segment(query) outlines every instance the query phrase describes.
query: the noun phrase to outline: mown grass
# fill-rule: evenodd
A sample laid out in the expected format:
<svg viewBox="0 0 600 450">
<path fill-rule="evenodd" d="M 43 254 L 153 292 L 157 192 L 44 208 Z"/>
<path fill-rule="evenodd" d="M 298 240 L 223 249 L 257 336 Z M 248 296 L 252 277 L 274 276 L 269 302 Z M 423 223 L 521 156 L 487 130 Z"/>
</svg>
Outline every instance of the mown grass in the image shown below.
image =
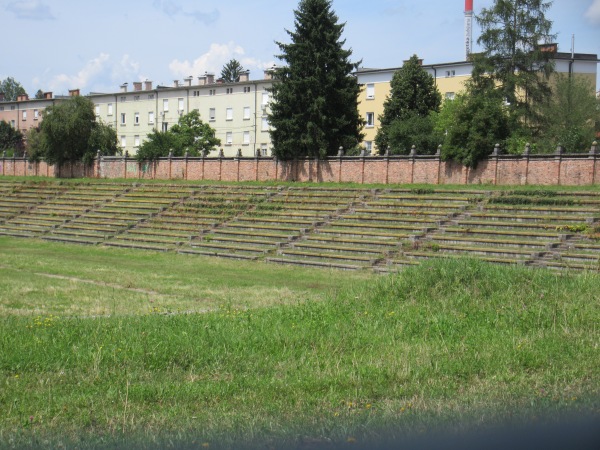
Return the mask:
<svg viewBox="0 0 600 450">
<path fill-rule="evenodd" d="M 393 276 L 355 280 L 348 273 L 311 271 L 294 280 L 296 269 L 288 270 L 255 264 L 246 268 L 253 274 L 252 283 L 275 288 L 289 284 L 302 286 L 302 279 L 330 278 L 320 287 L 342 285 L 325 296 L 300 295 L 287 301 L 260 303 L 257 309 L 249 298 L 239 298 L 208 312 L 167 314 L 142 308 L 95 318 L 80 315 L 3 313 L 0 322 L 0 447 L 73 445 L 80 448 L 118 443 L 143 447 L 233 447 L 271 443 L 279 448 L 292 445 L 375 441 L 383 430 L 393 429 L 398 434 L 427 431 L 442 422 L 459 429 L 470 424 L 490 423 L 516 414 L 527 418 L 570 410 L 599 415 L 600 358 L 598 354 L 600 307 L 600 276 L 592 274 L 560 275 L 541 270 L 495 266 L 472 260 L 435 260 Z M 179 295 L 176 286 L 186 265 L 170 255 L 133 256 L 123 251 L 93 249 L 72 262 L 59 264 L 52 252 L 65 256 L 72 247 L 48 245 L 34 258 L 28 241 L 1 240 L 0 249 L 12 244 L 12 265 L 91 277 L 93 261 L 99 260 L 98 280 L 104 280 L 107 262 L 132 256 L 132 264 L 120 269 L 146 288 L 147 268 L 160 266 L 168 291 Z M 200 277 L 187 279 L 188 287 L 200 282 L 214 260 L 185 259 L 203 262 L 198 269 Z M 239 269 L 228 279 L 232 286 L 245 270 Z M 10 283 L 11 272 L 2 268 L 3 283 Z M 71 293 L 71 303 L 79 302 L 77 289 Z M 4 304 L 15 295 L 2 295 L 0 304 Z M 299 292 L 311 292 L 310 287 L 300 287 Z"/>
</svg>

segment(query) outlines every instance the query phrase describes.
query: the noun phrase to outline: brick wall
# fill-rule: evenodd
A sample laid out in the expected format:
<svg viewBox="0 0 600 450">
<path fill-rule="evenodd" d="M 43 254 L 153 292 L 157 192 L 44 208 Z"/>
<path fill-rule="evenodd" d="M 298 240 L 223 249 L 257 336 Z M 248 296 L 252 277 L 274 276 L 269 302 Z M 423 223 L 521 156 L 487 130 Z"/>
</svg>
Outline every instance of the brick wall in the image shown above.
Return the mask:
<svg viewBox="0 0 600 450">
<path fill-rule="evenodd" d="M 481 162 L 476 169 L 470 169 L 451 161 L 442 161 L 436 156 L 409 157 L 405 156 L 381 157 L 334 157 L 324 160 L 279 161 L 269 158 L 164 158 L 154 162 L 139 163 L 132 158 L 104 157 L 87 167 L 81 164 L 66 164 L 58 169 L 43 162 L 32 163 L 20 158 L 0 158 L 0 175 L 9 176 L 83 177 L 117 179 L 169 179 L 227 181 L 269 181 L 328 182 L 349 182 L 361 184 L 433 184 L 564 185 L 587 185 L 600 184 L 600 154 L 591 152 L 587 154 L 566 155 L 504 156 L 493 157 Z"/>
</svg>

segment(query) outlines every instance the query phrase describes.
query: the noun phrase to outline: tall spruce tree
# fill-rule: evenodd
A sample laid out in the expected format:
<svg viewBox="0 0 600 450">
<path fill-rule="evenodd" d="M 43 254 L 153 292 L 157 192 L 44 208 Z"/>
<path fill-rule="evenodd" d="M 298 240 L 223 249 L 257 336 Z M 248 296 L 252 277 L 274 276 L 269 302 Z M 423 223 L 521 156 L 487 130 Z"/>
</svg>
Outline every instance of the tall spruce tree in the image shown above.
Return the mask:
<svg viewBox="0 0 600 450">
<path fill-rule="evenodd" d="M 514 124 L 524 125 L 535 133 L 540 124 L 537 106 L 546 100 L 552 93 L 548 80 L 554 69 L 552 54 L 539 44 L 551 42 L 556 37 L 551 33 L 552 22 L 545 17 L 553 1 L 535 0 L 495 0 L 491 8 L 484 8 L 476 18 L 482 30 L 478 42 L 483 48 L 483 52 L 474 56 L 473 84 L 480 90 L 499 90 L 508 105 Z"/>
<path fill-rule="evenodd" d="M 345 24 L 338 24 L 338 18 L 332 9 L 330 0 L 301 0 L 295 13 L 295 31 L 286 30 L 291 38 L 291 44 L 277 43 L 282 53 L 278 58 L 286 62 L 285 66 L 276 69 L 274 74 L 276 81 L 272 87 L 273 100 L 269 117 L 274 154 L 281 160 L 309 157 L 324 157 L 336 154 L 340 145 L 347 149 L 356 147 L 363 137 L 361 130 L 363 123 L 358 111 L 358 98 L 360 87 L 352 73 L 360 64 L 349 61 L 352 51 L 344 49 L 345 40 L 341 39 Z"/>
<path fill-rule="evenodd" d="M 434 150 L 440 142 L 436 142 L 433 133 L 434 125 L 430 117 L 431 112 L 439 112 L 441 101 L 441 96 L 435 84 L 435 80 L 423 68 L 417 55 L 413 55 L 394 75 L 392 79 L 390 96 L 385 101 L 383 114 L 379 117 L 380 127 L 375 140 L 379 152 L 384 153 L 388 146 L 393 154 L 408 154 L 413 144 L 422 152 L 429 153 Z"/>
</svg>

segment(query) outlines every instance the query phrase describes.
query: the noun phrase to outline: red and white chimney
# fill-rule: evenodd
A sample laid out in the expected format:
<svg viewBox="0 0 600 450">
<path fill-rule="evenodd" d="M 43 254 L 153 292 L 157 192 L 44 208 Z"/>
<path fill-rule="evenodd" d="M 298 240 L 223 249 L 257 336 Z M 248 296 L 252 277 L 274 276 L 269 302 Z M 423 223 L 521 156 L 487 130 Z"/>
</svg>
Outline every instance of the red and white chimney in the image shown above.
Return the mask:
<svg viewBox="0 0 600 450">
<path fill-rule="evenodd" d="M 465 0 L 465 46 L 466 60 L 468 60 L 469 56 L 472 52 L 473 40 L 473 15 L 474 17 L 473 8 L 473 0 Z"/>
</svg>

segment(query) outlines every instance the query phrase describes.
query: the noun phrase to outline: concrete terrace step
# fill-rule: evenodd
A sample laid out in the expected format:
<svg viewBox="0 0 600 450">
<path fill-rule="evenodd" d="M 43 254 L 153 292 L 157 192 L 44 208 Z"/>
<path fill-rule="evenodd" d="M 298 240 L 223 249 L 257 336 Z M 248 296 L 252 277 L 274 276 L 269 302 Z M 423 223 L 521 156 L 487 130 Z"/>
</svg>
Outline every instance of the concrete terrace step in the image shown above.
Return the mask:
<svg viewBox="0 0 600 450">
<path fill-rule="evenodd" d="M 551 230 L 556 231 L 562 226 L 568 226 L 567 224 L 561 223 L 550 224 L 546 222 L 545 223 L 533 222 L 521 222 L 509 221 L 505 222 L 497 221 L 473 220 L 455 220 L 454 222 L 456 226 L 471 227 L 471 226 L 500 228 L 519 229 L 544 230 Z"/>
<path fill-rule="evenodd" d="M 382 238 L 387 239 L 400 240 L 407 239 L 415 235 L 406 233 L 388 233 L 375 231 L 371 230 L 355 229 L 349 229 L 345 230 L 326 228 L 320 228 L 314 231 L 320 235 L 332 235 L 341 237 L 356 236 L 360 236 L 369 238 L 374 237 Z"/>
<path fill-rule="evenodd" d="M 291 265 L 295 265 L 311 267 L 316 267 L 333 269 L 346 270 L 361 270 L 365 267 L 361 265 L 344 264 L 336 262 L 316 261 L 311 260 L 290 258 L 280 257 L 270 257 L 265 259 L 265 261 L 272 263 Z"/>
<path fill-rule="evenodd" d="M 420 223 L 416 224 L 398 224 L 382 223 L 384 224 L 367 222 L 354 222 L 339 220 L 334 220 L 329 223 L 329 227 L 340 229 L 353 229 L 376 230 L 388 230 L 392 231 L 396 230 L 407 231 L 419 231 L 426 232 L 433 228 L 432 227 L 428 227 L 424 224 Z"/>
<path fill-rule="evenodd" d="M 327 253 L 311 251 L 305 251 L 290 249 L 281 249 L 279 252 L 280 255 L 315 259 L 324 260 L 349 261 L 362 263 L 368 265 L 372 265 L 383 258 L 381 257 L 367 256 L 351 254 L 337 253 Z"/>
<path fill-rule="evenodd" d="M 473 255 L 510 257 L 513 258 L 523 258 L 527 259 L 539 257 L 542 252 L 536 252 L 529 250 L 524 250 L 517 248 L 486 247 L 482 246 L 473 245 L 465 246 L 467 245 L 449 244 L 437 244 L 436 252 L 444 252 L 461 253 Z"/>
<path fill-rule="evenodd" d="M 386 248 L 392 251 L 396 250 L 400 247 L 400 242 L 387 239 L 376 239 L 370 238 L 354 239 L 346 237 L 325 236 L 317 234 L 312 234 L 306 237 L 305 242 L 318 242 L 330 244 L 349 245 L 371 246 L 381 248 Z"/>
<path fill-rule="evenodd" d="M 542 250 L 552 248 L 558 245 L 558 243 L 535 240 L 503 239 L 482 238 L 474 237 L 454 236 L 448 233 L 444 233 L 442 234 L 430 236 L 429 240 L 432 242 L 450 244 L 466 244 L 483 245 L 502 246 L 523 247 L 534 248 Z"/>
<path fill-rule="evenodd" d="M 499 236 L 526 237 L 534 239 L 564 240 L 573 235 L 556 232 L 521 231 L 513 230 L 500 230 L 489 228 L 480 228 L 470 227 L 464 228 L 448 227 L 444 230 L 449 233 L 468 235 L 480 235 Z"/>
<path fill-rule="evenodd" d="M 546 223 L 563 222 L 572 222 L 585 223 L 590 216 L 582 215 L 556 215 L 546 214 L 542 215 L 538 214 L 511 214 L 487 212 L 468 212 L 467 215 L 472 218 L 480 220 L 503 221 L 503 220 L 521 222 L 542 222 Z"/>
<path fill-rule="evenodd" d="M 381 258 L 391 252 L 390 248 L 365 247 L 359 246 L 346 246 L 338 245 L 340 246 L 331 245 L 310 243 L 303 241 L 299 241 L 290 244 L 290 248 L 302 250 L 318 251 L 322 253 L 336 252 L 348 254 L 365 255 L 365 254 L 377 256 Z"/>
<path fill-rule="evenodd" d="M 231 259 L 246 260 L 258 260 L 259 258 L 258 256 L 236 253 L 230 253 L 199 249 L 189 249 L 183 248 L 178 250 L 178 253 L 187 254 L 206 256 L 220 257 L 225 258 Z"/>
</svg>

